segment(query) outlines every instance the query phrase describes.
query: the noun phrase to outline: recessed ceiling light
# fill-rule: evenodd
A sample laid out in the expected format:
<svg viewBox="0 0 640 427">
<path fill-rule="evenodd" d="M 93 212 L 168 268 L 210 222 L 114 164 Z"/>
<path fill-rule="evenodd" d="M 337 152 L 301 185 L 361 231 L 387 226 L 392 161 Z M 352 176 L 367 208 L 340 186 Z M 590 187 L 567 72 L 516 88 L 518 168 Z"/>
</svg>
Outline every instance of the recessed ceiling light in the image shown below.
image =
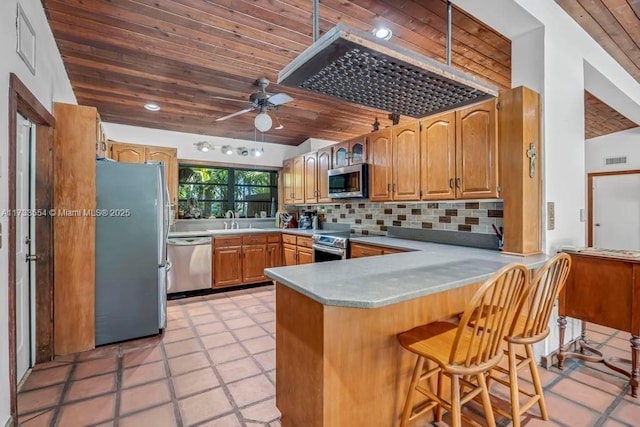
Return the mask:
<svg viewBox="0 0 640 427">
<path fill-rule="evenodd" d="M 152 103 L 148 103 L 144 105 L 144 108 L 150 111 L 158 111 L 161 109 L 159 105 Z"/>
<path fill-rule="evenodd" d="M 221 148 L 221 149 L 224 154 L 229 155 L 233 154 L 233 148 L 231 146 L 227 145 L 226 145 Z"/>
<path fill-rule="evenodd" d="M 378 27 L 373 29 L 373 34 L 378 38 L 385 40 L 389 40 L 392 36 L 392 32 L 389 28 L 385 27 Z"/>
</svg>

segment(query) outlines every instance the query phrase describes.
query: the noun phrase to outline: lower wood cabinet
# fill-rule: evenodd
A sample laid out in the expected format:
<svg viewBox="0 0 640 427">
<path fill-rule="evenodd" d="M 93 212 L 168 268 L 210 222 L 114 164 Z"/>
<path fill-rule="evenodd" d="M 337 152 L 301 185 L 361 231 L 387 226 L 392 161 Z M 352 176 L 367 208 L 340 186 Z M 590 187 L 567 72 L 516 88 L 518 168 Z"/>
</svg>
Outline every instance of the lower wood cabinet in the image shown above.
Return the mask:
<svg viewBox="0 0 640 427">
<path fill-rule="evenodd" d="M 313 256 L 312 241 L 311 237 L 303 236 L 298 236 L 290 234 L 283 234 L 282 238 L 283 242 L 283 258 L 285 266 L 298 265 L 312 263 L 313 261 Z"/>
<path fill-rule="evenodd" d="M 242 236 L 214 237 L 213 243 L 214 247 L 213 254 L 213 287 L 220 287 L 262 282 L 270 280 L 264 274 L 264 269 L 280 265 L 280 235 L 248 234 Z"/>
<path fill-rule="evenodd" d="M 406 252 L 406 251 L 399 249 L 380 246 L 357 243 L 350 243 L 350 258 L 355 258 L 372 256 L 385 255 L 389 254 Z"/>
</svg>

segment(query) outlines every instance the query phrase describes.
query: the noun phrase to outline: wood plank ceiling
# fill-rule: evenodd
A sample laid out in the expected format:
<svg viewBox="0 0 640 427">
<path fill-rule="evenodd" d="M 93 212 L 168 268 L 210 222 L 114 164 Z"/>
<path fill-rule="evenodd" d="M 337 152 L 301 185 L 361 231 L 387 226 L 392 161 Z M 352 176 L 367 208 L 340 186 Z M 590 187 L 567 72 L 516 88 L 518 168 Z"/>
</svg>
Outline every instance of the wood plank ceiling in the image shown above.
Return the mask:
<svg viewBox="0 0 640 427">
<path fill-rule="evenodd" d="M 640 83 L 640 0 L 555 0 L 559 5 L 595 40 Z M 585 138 L 587 139 L 636 127 L 637 125 L 589 93 L 585 91 Z"/>
<path fill-rule="evenodd" d="M 248 96 L 259 89 L 253 84 L 257 78 L 264 76 L 274 82 L 279 71 L 312 43 L 312 0 L 119 0 L 43 0 L 47 16 L 79 104 L 96 106 L 104 121 L 202 134 L 254 140 L 253 112 L 215 123 L 217 118 L 248 107 Z M 446 6 L 444 0 L 321 0 L 319 10 L 321 35 L 340 21 L 369 32 L 377 24 L 392 28 L 394 43 L 440 61 L 445 62 Z M 295 100 L 279 108 L 277 114 L 285 129 L 268 131 L 264 135 L 264 141 L 295 146 L 309 137 L 335 140 L 342 140 L 370 132 L 372 123 L 377 116 L 383 127 L 391 124 L 387 113 L 299 90 L 272 84 L 267 88 L 270 93 L 285 92 Z M 482 78 L 502 88 L 511 87 L 511 44 L 509 40 L 460 10 L 453 10 L 452 65 L 465 72 Z M 161 105 L 161 111 L 153 113 L 141 108 L 147 101 Z"/>
</svg>

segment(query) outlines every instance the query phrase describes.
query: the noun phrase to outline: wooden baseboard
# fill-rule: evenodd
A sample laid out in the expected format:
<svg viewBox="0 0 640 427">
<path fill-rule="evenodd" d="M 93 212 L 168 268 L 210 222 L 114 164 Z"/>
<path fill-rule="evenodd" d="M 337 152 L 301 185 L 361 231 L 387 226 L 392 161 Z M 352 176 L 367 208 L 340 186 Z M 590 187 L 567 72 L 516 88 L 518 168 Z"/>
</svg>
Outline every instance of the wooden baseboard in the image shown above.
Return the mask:
<svg viewBox="0 0 640 427">
<path fill-rule="evenodd" d="M 550 369 L 553 365 L 557 365 L 558 360 L 557 357 L 557 350 L 547 355 L 541 357 L 540 365 L 546 369 Z M 567 350 L 571 352 L 575 352 L 579 350 L 578 337 L 569 342 L 565 345 Z"/>
</svg>

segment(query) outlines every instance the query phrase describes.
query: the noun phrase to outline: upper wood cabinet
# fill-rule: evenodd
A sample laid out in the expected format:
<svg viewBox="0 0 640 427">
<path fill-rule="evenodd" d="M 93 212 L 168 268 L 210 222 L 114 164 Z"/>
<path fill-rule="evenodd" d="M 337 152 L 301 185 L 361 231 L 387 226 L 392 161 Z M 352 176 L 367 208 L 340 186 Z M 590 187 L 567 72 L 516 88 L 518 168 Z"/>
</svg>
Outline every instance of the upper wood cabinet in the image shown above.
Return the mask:
<svg viewBox="0 0 640 427">
<path fill-rule="evenodd" d="M 391 185 L 393 177 L 392 170 L 392 136 L 391 129 L 388 128 L 369 135 L 369 196 L 371 201 L 386 201 L 391 200 Z"/>
<path fill-rule="evenodd" d="M 498 197 L 497 185 L 498 181 L 498 151 L 497 128 L 497 99 L 489 101 L 456 111 L 456 177 L 455 181 L 456 193 L 456 198 L 463 199 L 490 198 Z"/>
<path fill-rule="evenodd" d="M 170 197 L 170 202 L 174 207 L 177 213 L 178 199 L 178 173 L 177 148 L 148 146 L 116 142 L 110 142 L 109 146 L 110 157 L 115 160 L 120 162 L 137 163 L 143 163 L 147 161 L 152 161 L 163 162 L 165 166 L 165 178 Z"/>
<path fill-rule="evenodd" d="M 318 171 L 317 186 L 317 203 L 329 203 L 333 200 L 329 196 L 329 191 L 328 172 L 331 167 L 331 155 L 332 151 L 331 146 L 317 151 L 317 158 Z"/>
<path fill-rule="evenodd" d="M 293 193 L 294 195 L 293 180 L 293 159 L 283 160 L 283 169 L 282 167 L 283 178 L 282 182 L 283 188 L 283 204 L 289 205 L 294 203 Z"/>
<path fill-rule="evenodd" d="M 456 165 L 455 152 L 455 112 L 449 112 L 421 121 L 421 156 L 422 162 L 421 178 L 422 200 L 446 200 L 455 198 L 455 169 Z"/>
<path fill-rule="evenodd" d="M 292 175 L 293 181 L 293 204 L 301 204 L 305 202 L 304 183 L 304 156 L 300 156 L 293 159 L 293 171 Z"/>
<path fill-rule="evenodd" d="M 370 201 L 403 201 L 418 200 L 420 193 L 420 138 L 418 121 L 406 125 L 398 126 L 371 134 L 369 143 L 370 157 Z"/>
<path fill-rule="evenodd" d="M 453 112 L 441 114 L 421 121 L 421 176 L 422 200 L 473 199 L 498 197 L 497 185 L 498 173 L 497 121 L 496 99 Z"/>
<path fill-rule="evenodd" d="M 317 152 L 311 152 L 313 153 L 308 153 L 303 156 L 304 162 L 304 203 L 317 203 L 317 197 L 318 165 Z"/>
<path fill-rule="evenodd" d="M 366 148 L 367 146 L 366 142 L 367 136 L 366 135 L 355 138 L 333 145 L 333 156 L 332 169 L 365 162 L 367 158 Z"/>
</svg>

